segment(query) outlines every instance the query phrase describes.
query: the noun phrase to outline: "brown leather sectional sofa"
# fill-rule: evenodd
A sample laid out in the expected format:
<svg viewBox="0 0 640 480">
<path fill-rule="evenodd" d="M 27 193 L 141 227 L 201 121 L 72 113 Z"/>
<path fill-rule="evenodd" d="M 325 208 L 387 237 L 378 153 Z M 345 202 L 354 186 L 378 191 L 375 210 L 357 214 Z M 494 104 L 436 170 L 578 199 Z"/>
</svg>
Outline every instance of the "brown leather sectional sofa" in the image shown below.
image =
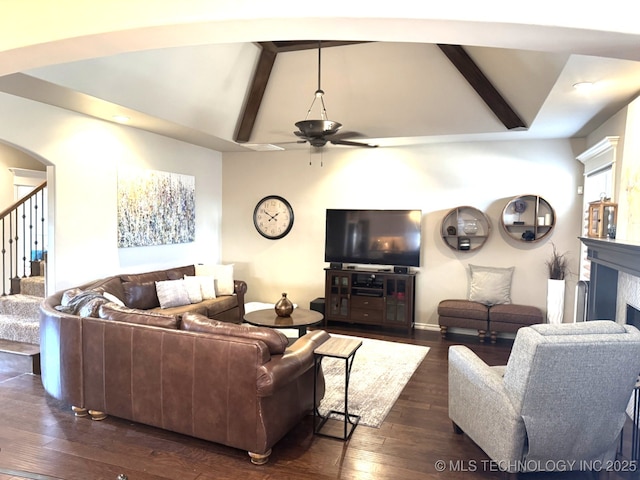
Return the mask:
<svg viewBox="0 0 640 480">
<path fill-rule="evenodd" d="M 42 382 L 49 394 L 71 406 L 78 416 L 89 415 L 95 419 L 102 419 L 109 415 L 169 430 L 248 451 L 253 463 L 266 463 L 274 445 L 313 408 L 313 350 L 329 337 L 325 331 L 312 331 L 289 346 L 285 336 L 273 329 L 245 326 L 212 319 L 196 311 L 178 313 L 152 312 L 104 302 L 99 305 L 97 316 L 84 316 L 59 310 L 65 292 L 58 292 L 43 301 L 40 321 Z M 116 276 L 79 287 L 82 292 L 107 292 L 123 300 L 124 295 L 118 289 L 125 276 Z M 187 267 L 142 275 L 161 276 L 181 276 Z M 324 379 L 320 370 L 317 388 L 319 399 L 324 395 Z M 126 276 L 127 280 L 148 280 L 143 276 Z M 242 310 L 243 303 L 221 312 Z"/>
</svg>

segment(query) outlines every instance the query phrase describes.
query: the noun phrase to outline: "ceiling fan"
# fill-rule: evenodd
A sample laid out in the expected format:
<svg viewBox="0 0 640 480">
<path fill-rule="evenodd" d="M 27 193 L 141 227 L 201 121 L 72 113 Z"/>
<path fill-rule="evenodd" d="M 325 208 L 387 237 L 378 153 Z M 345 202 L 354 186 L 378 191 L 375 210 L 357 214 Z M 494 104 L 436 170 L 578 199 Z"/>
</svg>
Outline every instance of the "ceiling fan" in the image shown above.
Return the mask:
<svg viewBox="0 0 640 480">
<path fill-rule="evenodd" d="M 323 96 L 324 92 L 321 88 L 321 41 L 318 41 L 318 87 L 315 93 L 310 107 L 304 120 L 299 121 L 294 124 L 299 129 L 293 133 L 301 139 L 300 143 L 308 142 L 311 146 L 319 148 L 328 144 L 375 148 L 377 145 L 373 144 L 358 142 L 346 139 L 355 135 L 353 132 L 344 132 L 338 133 L 343 124 L 328 119 Z M 320 103 L 320 115 L 321 119 L 308 119 L 315 103 L 319 99 Z"/>
</svg>

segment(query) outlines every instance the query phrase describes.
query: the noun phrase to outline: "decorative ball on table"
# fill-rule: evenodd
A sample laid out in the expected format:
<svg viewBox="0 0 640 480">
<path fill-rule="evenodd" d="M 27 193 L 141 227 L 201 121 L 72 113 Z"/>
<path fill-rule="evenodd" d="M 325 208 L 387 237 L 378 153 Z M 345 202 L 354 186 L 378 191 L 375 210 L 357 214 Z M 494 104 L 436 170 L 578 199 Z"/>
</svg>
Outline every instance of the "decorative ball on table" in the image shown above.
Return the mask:
<svg viewBox="0 0 640 480">
<path fill-rule="evenodd" d="M 286 317 L 290 316 L 294 309 L 293 303 L 287 298 L 287 293 L 282 293 L 282 296 L 275 305 L 275 311 L 278 316 L 282 317 Z"/>
<path fill-rule="evenodd" d="M 534 232 L 530 230 L 525 230 L 527 231 L 523 232 L 522 237 L 525 241 L 533 241 L 535 238 L 535 234 Z"/>
</svg>

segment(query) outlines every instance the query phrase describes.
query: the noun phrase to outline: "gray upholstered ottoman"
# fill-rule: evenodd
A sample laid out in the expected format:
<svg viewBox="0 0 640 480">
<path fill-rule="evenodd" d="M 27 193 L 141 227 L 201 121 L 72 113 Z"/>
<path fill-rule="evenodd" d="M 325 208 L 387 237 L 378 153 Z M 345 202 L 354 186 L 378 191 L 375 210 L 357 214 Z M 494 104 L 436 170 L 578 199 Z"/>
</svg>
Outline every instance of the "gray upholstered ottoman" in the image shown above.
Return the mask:
<svg viewBox="0 0 640 480">
<path fill-rule="evenodd" d="M 489 308 L 489 329 L 492 343 L 496 343 L 497 332 L 510 332 L 515 333 L 519 328 L 535 324 L 543 323 L 543 315 L 541 310 L 537 307 L 512 304 L 502 304 L 498 305 L 494 305 Z"/>
<path fill-rule="evenodd" d="M 448 299 L 440 302 L 438 307 L 439 323 L 442 338 L 445 338 L 449 327 L 453 327 L 475 329 L 478 331 L 480 342 L 484 342 L 485 337 L 488 330 L 489 308 L 484 304 L 467 300 L 453 299 Z"/>
</svg>

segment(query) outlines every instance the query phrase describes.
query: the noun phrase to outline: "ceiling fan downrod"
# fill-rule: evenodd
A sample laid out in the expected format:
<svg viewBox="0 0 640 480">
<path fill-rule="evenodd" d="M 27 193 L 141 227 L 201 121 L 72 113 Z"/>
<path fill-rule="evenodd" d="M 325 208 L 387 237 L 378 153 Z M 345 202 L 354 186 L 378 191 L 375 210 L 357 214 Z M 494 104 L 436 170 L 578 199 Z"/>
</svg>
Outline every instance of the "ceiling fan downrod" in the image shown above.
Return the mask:
<svg viewBox="0 0 640 480">
<path fill-rule="evenodd" d="M 321 87 L 321 42 L 319 39 L 318 44 L 318 86 L 315 92 L 314 97 L 306 115 L 305 120 L 308 120 L 310 114 L 317 99 L 320 99 L 321 106 L 320 113 L 320 120 L 328 120 L 328 116 L 326 110 L 326 108 L 323 97 L 324 96 L 324 92 Z"/>
</svg>

